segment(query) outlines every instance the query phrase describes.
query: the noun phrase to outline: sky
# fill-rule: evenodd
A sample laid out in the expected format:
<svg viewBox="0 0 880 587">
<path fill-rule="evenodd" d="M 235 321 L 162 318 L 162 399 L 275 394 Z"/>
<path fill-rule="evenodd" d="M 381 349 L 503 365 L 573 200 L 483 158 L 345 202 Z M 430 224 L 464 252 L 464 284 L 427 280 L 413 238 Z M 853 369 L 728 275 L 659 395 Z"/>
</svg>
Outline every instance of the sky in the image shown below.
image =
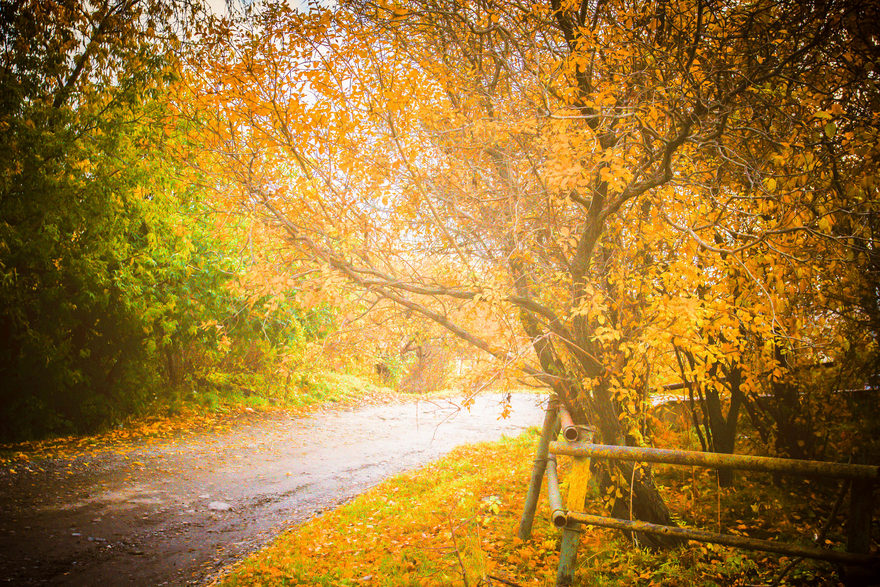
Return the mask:
<svg viewBox="0 0 880 587">
<path fill-rule="evenodd" d="M 206 0 L 206 3 L 213 13 L 219 16 L 225 16 L 229 14 L 229 9 L 228 4 L 238 7 L 250 5 L 256 2 L 260 2 L 260 0 Z M 303 9 L 307 6 L 307 0 L 286 0 L 290 5 L 296 7 Z M 333 3 L 328 3 L 322 2 L 322 5 L 327 5 Z"/>
</svg>

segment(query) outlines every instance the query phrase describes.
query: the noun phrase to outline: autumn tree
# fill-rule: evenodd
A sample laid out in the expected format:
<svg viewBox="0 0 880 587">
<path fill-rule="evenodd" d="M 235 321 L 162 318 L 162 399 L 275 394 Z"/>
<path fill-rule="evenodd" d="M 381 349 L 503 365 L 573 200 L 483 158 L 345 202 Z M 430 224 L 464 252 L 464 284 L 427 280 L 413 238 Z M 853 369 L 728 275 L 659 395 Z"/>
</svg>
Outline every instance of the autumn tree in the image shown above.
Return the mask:
<svg viewBox="0 0 880 587">
<path fill-rule="evenodd" d="M 185 150 L 185 134 L 171 114 L 171 97 L 189 36 L 204 19 L 196 3 L 135 0 L 89 3 L 62 1 L 0 3 L 0 330 L 0 441 L 92 430 L 121 420 L 154 404 L 167 405 L 197 389 L 213 394 L 247 385 L 245 374 L 275 366 L 277 349 L 297 349 L 321 335 L 323 316 L 301 310 L 284 287 L 248 289 L 247 276 L 252 266 L 272 262 L 268 247 L 257 256 L 242 254 L 261 234 L 245 217 L 221 218 L 225 236 L 213 230 L 218 219 L 200 196 L 204 178 L 184 177 L 174 155 Z"/>
<path fill-rule="evenodd" d="M 855 3 L 658 1 L 654 2 L 438 2 L 352 3 L 304 14 L 273 4 L 207 46 L 199 62 L 217 66 L 191 78 L 194 89 L 215 112 L 203 156 L 225 171 L 217 200 L 261 213 L 305 262 L 328 268 L 373 300 L 390 302 L 428 318 L 500 362 L 552 389 L 579 422 L 594 424 L 604 444 L 649 443 L 645 416 L 649 391 L 659 384 L 682 379 L 690 387 L 739 401 L 760 396 L 768 376 L 781 378 L 787 368 L 778 349 L 801 340 L 814 360 L 829 349 L 841 323 L 829 315 L 800 337 L 804 318 L 782 300 L 820 273 L 832 281 L 840 276 L 797 256 L 798 249 L 829 233 L 829 213 L 816 208 L 813 187 L 823 175 L 805 163 L 817 146 L 791 139 L 813 134 L 838 93 L 812 93 L 819 75 L 836 73 L 841 61 L 828 61 L 851 44 L 853 33 L 843 22 L 863 22 L 869 9 Z M 646 469 L 620 464 L 607 468 L 602 478 L 615 515 L 671 524 L 671 519 Z M 714 439 L 710 448 L 732 452 L 735 434 Z M 724 424 L 735 431 L 736 403 Z M 639 537 L 643 544 L 662 545 L 662 538 Z M 873 182 L 857 197 L 873 200 Z"/>
</svg>

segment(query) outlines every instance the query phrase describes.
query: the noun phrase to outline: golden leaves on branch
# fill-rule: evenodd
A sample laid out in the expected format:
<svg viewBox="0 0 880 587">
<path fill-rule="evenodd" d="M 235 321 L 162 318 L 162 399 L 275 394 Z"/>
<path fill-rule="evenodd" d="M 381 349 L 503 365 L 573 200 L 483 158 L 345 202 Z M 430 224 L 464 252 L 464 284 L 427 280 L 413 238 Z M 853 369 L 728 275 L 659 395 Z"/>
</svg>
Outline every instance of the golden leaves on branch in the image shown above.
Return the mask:
<svg viewBox="0 0 880 587">
<path fill-rule="evenodd" d="M 244 205 L 269 204 L 295 249 L 315 263 L 332 254 L 361 265 L 371 287 L 400 292 L 405 284 L 428 285 L 434 294 L 413 293 L 408 300 L 474 326 L 486 319 L 494 346 L 516 354 L 522 343 L 513 296 L 527 297 L 547 311 L 535 311 L 541 335 L 551 340 L 565 365 L 576 365 L 578 352 L 598 356 L 610 379 L 621 390 L 680 378 L 673 348 L 687 350 L 695 361 L 683 374 L 709 386 L 720 365 L 746 367 L 745 388 L 757 390 L 765 373 L 771 380 L 789 375 L 776 355 L 783 345 L 806 361 L 825 353 L 826 332 L 834 331 L 832 282 L 860 279 L 842 263 L 862 259 L 848 240 L 859 230 L 849 210 L 875 193 L 874 173 L 860 167 L 873 135 L 838 97 L 775 73 L 800 45 L 779 6 L 755 16 L 749 3 L 720 11 L 684 2 L 672 3 L 662 22 L 650 6 L 617 4 L 565 32 L 559 23 L 578 16 L 563 6 L 560 20 L 546 3 L 522 7 L 492 2 L 456 6 L 455 18 L 427 3 L 379 3 L 363 18 L 343 7 L 302 16 L 282 11 L 264 18 L 269 43 L 252 34 L 242 46 L 224 47 L 198 81 L 206 88 L 203 107 L 219 112 L 207 125 L 214 169 L 224 169 L 223 187 Z M 745 38 L 750 22 L 767 34 Z"/>
</svg>

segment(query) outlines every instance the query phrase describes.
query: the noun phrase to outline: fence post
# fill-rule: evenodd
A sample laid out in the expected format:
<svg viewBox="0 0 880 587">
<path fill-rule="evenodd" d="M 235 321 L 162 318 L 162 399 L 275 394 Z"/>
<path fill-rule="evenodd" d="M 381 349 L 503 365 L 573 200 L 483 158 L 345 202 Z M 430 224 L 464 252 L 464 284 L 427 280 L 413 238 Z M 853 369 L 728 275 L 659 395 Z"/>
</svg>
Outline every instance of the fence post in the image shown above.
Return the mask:
<svg viewBox="0 0 880 587">
<path fill-rule="evenodd" d="M 573 585 L 574 574 L 578 547 L 582 530 L 578 524 L 573 522 L 569 522 L 563 527 L 556 583 L 557 587 L 567 587 Z M 576 426 L 572 424 L 570 428 L 574 429 L 576 433 L 572 435 L 572 440 L 576 440 L 585 434 L 584 440 L 589 443 L 593 442 L 595 434 L 595 428 L 584 426 Z M 551 466 L 555 467 L 555 454 Z M 562 426 L 562 418 L 559 418 Z"/>
<path fill-rule="evenodd" d="M 578 546 L 581 532 L 575 523 L 569 523 L 562 529 L 562 537 L 560 549 L 560 556 L 557 574 L 557 579 L 556 583 L 557 587 L 567 587 L 572 586 Z"/>
<path fill-rule="evenodd" d="M 874 481 L 867 479 L 853 479 L 851 483 L 849 515 L 847 522 L 847 552 L 866 554 L 870 552 Z M 846 566 L 845 571 L 845 585 L 852 586 L 875 584 L 873 580 L 877 569 L 860 566 Z"/>
<path fill-rule="evenodd" d="M 558 402 L 556 398 L 551 397 L 546 410 L 541 435 L 536 452 L 529 486 L 518 532 L 518 537 L 524 541 L 530 539 L 535 512 L 540 495 L 541 486 L 547 463 L 549 443 L 556 432 L 557 424 Z"/>
</svg>

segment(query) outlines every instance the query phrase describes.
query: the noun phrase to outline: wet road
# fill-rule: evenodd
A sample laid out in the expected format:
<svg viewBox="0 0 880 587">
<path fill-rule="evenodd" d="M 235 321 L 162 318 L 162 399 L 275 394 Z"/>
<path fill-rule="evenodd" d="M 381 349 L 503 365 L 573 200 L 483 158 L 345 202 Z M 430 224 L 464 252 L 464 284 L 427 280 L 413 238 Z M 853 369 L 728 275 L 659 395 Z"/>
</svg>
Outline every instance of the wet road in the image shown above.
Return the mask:
<svg viewBox="0 0 880 587">
<path fill-rule="evenodd" d="M 346 501 L 389 476 L 433 460 L 458 445 L 512 435 L 542 422 L 541 396 L 513 394 L 510 417 L 501 421 L 501 395 L 481 395 L 469 410 L 459 410 L 455 401 L 435 400 L 324 412 L 300 419 L 284 415 L 262 416 L 236 425 L 229 431 L 190 435 L 176 439 L 131 444 L 126 447 L 68 459 L 36 460 L 11 472 L 0 469 L 0 581 L 17 585 L 176 585 L 204 583 L 229 564 L 267 543 L 280 531 Z"/>
</svg>

